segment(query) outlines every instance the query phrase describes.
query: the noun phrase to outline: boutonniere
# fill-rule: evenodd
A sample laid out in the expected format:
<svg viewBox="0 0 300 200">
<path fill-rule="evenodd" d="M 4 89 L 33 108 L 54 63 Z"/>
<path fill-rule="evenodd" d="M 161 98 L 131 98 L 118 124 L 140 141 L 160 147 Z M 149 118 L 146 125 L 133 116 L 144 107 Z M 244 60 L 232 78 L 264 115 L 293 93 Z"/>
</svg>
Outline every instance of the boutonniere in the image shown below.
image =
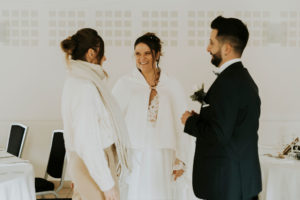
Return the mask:
<svg viewBox="0 0 300 200">
<path fill-rule="evenodd" d="M 193 95 L 190 96 L 193 101 L 197 101 L 204 105 L 206 104 L 204 100 L 204 99 L 206 95 L 206 93 L 204 91 L 204 83 L 203 82 L 201 88 L 200 89 L 197 85 L 195 89 L 196 90 Z"/>
</svg>

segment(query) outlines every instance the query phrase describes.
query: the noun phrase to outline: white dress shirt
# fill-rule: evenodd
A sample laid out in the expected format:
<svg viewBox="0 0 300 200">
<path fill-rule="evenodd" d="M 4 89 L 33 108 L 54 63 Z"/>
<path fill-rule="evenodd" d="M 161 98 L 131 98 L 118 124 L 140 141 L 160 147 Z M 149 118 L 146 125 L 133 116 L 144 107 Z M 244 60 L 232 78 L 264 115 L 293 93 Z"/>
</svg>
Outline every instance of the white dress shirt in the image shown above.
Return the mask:
<svg viewBox="0 0 300 200">
<path fill-rule="evenodd" d="M 237 59 L 233 59 L 228 61 L 224 63 L 219 67 L 215 67 L 215 69 L 213 70 L 215 74 L 219 74 L 218 75 L 223 72 L 226 68 L 233 64 L 237 62 L 241 62 L 241 58 L 235 58 Z"/>
</svg>

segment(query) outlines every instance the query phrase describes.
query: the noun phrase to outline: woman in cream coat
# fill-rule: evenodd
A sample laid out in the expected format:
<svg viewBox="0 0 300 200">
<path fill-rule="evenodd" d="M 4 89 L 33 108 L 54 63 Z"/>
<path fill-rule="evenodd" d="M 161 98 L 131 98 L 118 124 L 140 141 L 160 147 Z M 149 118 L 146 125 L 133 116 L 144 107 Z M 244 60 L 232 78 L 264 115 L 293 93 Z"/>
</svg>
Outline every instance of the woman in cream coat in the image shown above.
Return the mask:
<svg viewBox="0 0 300 200">
<path fill-rule="evenodd" d="M 113 89 L 113 93 L 117 100 L 122 110 L 128 130 L 131 145 L 129 151 L 132 158 L 132 172 L 127 179 L 128 185 L 128 200 L 171 200 L 175 199 L 175 180 L 183 175 L 189 158 L 192 156 L 189 152 L 191 137 L 183 133 L 183 127 L 180 120 L 181 114 L 186 108 L 186 104 L 184 90 L 178 81 L 161 71 L 158 65 L 161 54 L 161 43 L 159 38 L 153 33 L 147 33 L 136 40 L 134 47 L 136 62 L 136 66 L 131 73 L 127 74 L 117 81 Z M 183 192 L 184 188 L 182 187 L 178 189 Z M 189 199 L 184 197 L 179 199 Z"/>
<path fill-rule="evenodd" d="M 119 162 L 122 166 L 121 169 L 128 167 L 127 163 L 126 148 L 125 150 L 127 134 L 125 125 L 119 115 L 120 112 L 117 105 L 103 82 L 107 75 L 101 66 L 106 59 L 104 55 L 104 42 L 94 29 L 85 28 L 78 31 L 77 33 L 61 42 L 62 50 L 66 53 L 68 74 L 64 87 L 62 99 L 62 114 L 64 125 L 64 135 L 69 165 L 69 173 L 75 186 L 73 199 L 92 200 L 119 200 L 119 190 L 117 178 L 117 166 Z"/>
</svg>

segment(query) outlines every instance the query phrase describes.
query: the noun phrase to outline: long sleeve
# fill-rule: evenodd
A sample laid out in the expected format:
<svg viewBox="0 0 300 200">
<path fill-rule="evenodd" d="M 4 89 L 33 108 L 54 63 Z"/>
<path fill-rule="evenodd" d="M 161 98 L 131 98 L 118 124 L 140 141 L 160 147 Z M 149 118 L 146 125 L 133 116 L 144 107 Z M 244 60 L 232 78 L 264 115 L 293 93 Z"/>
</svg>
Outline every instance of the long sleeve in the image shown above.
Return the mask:
<svg viewBox="0 0 300 200">
<path fill-rule="evenodd" d="M 218 85 L 208 99 L 209 106 L 205 107 L 202 107 L 200 114 L 189 117 L 186 122 L 184 131 L 189 134 L 196 137 L 198 139 L 204 140 L 208 143 L 214 144 L 217 143 L 226 144 L 229 140 L 234 129 L 236 124 L 235 123 L 237 119 L 239 103 L 238 88 L 237 84 L 229 82 L 226 86 L 218 83 Z"/>
<path fill-rule="evenodd" d="M 105 155 L 104 151 L 104 147 L 101 135 L 108 129 L 99 117 L 99 109 L 105 109 L 103 104 L 101 101 L 97 101 L 97 98 L 99 98 L 98 92 L 95 87 L 91 84 L 86 84 L 84 87 L 78 90 L 78 98 L 73 102 L 72 109 L 72 116 L 73 118 L 72 125 L 74 132 L 74 136 L 73 140 L 75 148 L 77 153 L 84 162 L 91 176 L 97 184 L 103 191 L 107 191 L 113 187 L 115 183 L 110 171 Z"/>
</svg>

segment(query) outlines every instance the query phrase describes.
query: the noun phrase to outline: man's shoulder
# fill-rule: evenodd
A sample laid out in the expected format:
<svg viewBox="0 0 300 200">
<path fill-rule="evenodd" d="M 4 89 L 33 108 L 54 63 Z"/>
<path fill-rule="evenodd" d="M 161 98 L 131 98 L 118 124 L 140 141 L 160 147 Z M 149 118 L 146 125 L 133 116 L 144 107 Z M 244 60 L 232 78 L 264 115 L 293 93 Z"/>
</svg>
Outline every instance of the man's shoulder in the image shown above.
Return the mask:
<svg viewBox="0 0 300 200">
<path fill-rule="evenodd" d="M 227 79 L 234 81 L 246 81 L 251 77 L 246 67 L 245 68 L 242 62 L 237 62 L 235 63 L 234 63 L 228 67 L 228 70 L 224 71 L 222 78 Z"/>
</svg>

